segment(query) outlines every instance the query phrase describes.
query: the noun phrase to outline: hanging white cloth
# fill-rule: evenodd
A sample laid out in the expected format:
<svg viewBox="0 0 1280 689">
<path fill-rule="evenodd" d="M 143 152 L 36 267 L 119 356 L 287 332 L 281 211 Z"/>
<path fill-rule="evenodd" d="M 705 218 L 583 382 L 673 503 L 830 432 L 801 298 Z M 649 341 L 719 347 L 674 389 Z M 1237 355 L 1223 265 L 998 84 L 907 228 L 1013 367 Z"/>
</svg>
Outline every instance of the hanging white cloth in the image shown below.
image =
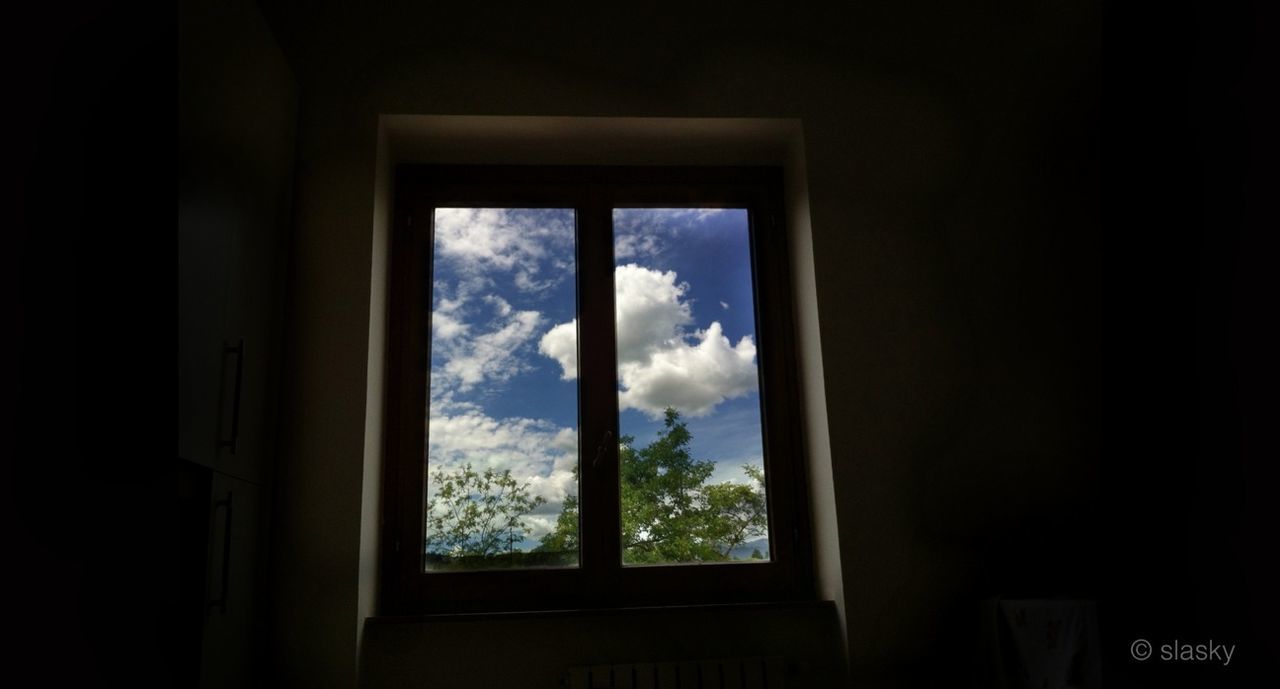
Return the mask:
<svg viewBox="0 0 1280 689">
<path fill-rule="evenodd" d="M 983 603 L 983 640 L 986 647 L 984 677 L 986 685 L 1002 689 L 1092 689 L 1101 686 L 1101 666 L 1095 605 L 1093 601 L 1073 599 L 1016 599 L 992 598 Z"/>
</svg>

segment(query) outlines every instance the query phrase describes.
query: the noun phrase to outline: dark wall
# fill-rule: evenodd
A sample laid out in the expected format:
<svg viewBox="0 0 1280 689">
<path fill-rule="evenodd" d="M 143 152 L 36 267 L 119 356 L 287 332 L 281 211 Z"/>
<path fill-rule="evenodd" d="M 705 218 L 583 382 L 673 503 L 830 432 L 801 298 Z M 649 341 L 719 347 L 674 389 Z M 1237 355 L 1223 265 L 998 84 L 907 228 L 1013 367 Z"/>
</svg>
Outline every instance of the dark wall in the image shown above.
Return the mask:
<svg viewBox="0 0 1280 689">
<path fill-rule="evenodd" d="M 1119 642 L 1113 648 L 1113 678 L 1143 686 L 1254 686 L 1276 651 L 1277 635 L 1267 620 L 1275 612 L 1274 565 L 1265 564 L 1269 524 L 1276 523 L 1274 463 L 1261 459 L 1274 442 L 1258 416 L 1275 407 L 1261 392 L 1275 384 L 1275 367 L 1262 354 L 1275 340 L 1263 331 L 1275 283 L 1256 257 L 1273 253 L 1274 241 L 1263 233 L 1264 204 L 1257 185 L 1258 89 L 1261 83 L 1261 17 L 1248 7 L 1198 6 L 1160 16 L 1115 14 L 1106 34 L 1116 58 L 1106 81 L 1106 251 L 1103 370 L 1108 380 L 1102 428 L 1108 445 L 1104 470 L 1106 547 L 1096 559 L 1106 567 L 1099 579 L 1111 634 L 1121 643 L 1136 639 L 1231 640 L 1241 647 L 1231 666 L 1134 663 Z M 1139 46 L 1129 42 L 1135 34 L 1147 37 Z"/>
<path fill-rule="evenodd" d="M 1098 601 L 1108 684 L 1147 686 L 1247 683 L 1249 658 L 1264 656 L 1251 613 L 1269 595 L 1244 583 L 1260 573 L 1256 509 L 1270 505 L 1265 496 L 1265 437 L 1246 424 L 1261 370 L 1258 224 L 1247 215 L 1244 97 L 1251 82 L 1250 15 L 1223 8 L 1169 7 L 1155 15 L 1042 3 L 992 3 L 962 9 L 926 3 L 863 3 L 816 9 L 588 9 L 573 15 L 523 7 L 478 18 L 467 5 L 315 11 L 296 3 L 272 0 L 263 7 L 303 84 L 304 158 L 303 206 L 339 182 L 344 157 L 359 160 L 361 108 L 444 114 L 727 115 L 802 117 L 804 124 L 850 655 L 855 682 L 868 687 L 940 684 L 972 671 L 979 602 L 993 595 L 1087 597 Z M 1128 657 L 1129 642 L 1138 637 L 1240 639 L 1244 646 L 1234 668 L 1141 665 Z M 314 220 L 315 239 L 341 234 Z"/>
<path fill-rule="evenodd" d="M 4 552 L 0 575 L 9 630 L 0 649 L 2 683 L 56 686 L 173 686 L 181 660 L 168 632 L 183 622 L 172 615 L 180 556 L 179 535 L 172 527 L 178 505 L 171 467 L 173 326 L 172 143 L 176 125 L 172 118 L 173 14 L 76 2 L 31 9 L 0 27 L 0 72 L 5 104 L 0 110 L 0 137 L 3 141 L 0 268 L 3 278 L 3 442 L 0 458 L 0 529 Z"/>
<path fill-rule="evenodd" d="M 1274 540 L 1276 468 L 1274 335 L 1270 182 L 1261 169 L 1271 119 L 1262 111 L 1261 39 L 1275 22 L 1261 11 L 1166 6 L 1157 14 L 1069 12 L 1051 5 L 996 3 L 963 10 L 902 2 L 817 11 L 681 11 L 479 18 L 463 3 L 416 15 L 405 4 L 358 10 L 269 1 L 264 8 L 299 78 L 313 142 L 353 116 L 332 103 L 406 62 L 472 65 L 467 74 L 499 75 L 471 86 L 428 71 L 445 112 L 491 114 L 511 102 L 533 103 L 537 113 L 801 115 L 810 129 L 811 194 L 853 671 L 861 686 L 927 686 L 951 681 L 971 662 L 979 600 L 994 594 L 1087 596 L 1098 600 L 1108 686 L 1250 686 L 1261 661 L 1276 657 Z M 159 606 L 133 605 L 164 584 L 150 549 L 115 534 L 144 532 L 146 544 L 171 541 L 139 471 L 101 458 L 164 450 L 164 382 L 137 340 L 167 342 L 162 291 L 173 277 L 144 270 L 166 239 L 146 239 L 145 227 L 164 225 L 163 181 L 120 173 L 164 169 L 141 143 L 166 130 L 163 61 L 132 60 L 140 25 L 131 20 L 91 27 L 65 14 L 25 25 L 51 28 L 5 60 L 30 106 L 4 122 L 19 155 L 20 225 L 27 230 L 5 273 L 22 277 L 17 383 L 5 414 L 17 450 L 4 504 L 16 545 L 39 574 L 12 573 L 18 617 L 34 621 L 20 653 L 42 670 L 84 682 L 133 671 L 137 655 L 163 656 Z M 1128 658 L 1129 641 L 1136 638 L 1237 640 L 1242 646 L 1231 668 L 1140 664 Z M 532 92 L 545 83 L 564 86 L 574 105 L 557 111 L 554 94 Z M 155 304 L 154 318 L 118 305 Z M 308 165 L 333 152 L 315 144 Z"/>
</svg>

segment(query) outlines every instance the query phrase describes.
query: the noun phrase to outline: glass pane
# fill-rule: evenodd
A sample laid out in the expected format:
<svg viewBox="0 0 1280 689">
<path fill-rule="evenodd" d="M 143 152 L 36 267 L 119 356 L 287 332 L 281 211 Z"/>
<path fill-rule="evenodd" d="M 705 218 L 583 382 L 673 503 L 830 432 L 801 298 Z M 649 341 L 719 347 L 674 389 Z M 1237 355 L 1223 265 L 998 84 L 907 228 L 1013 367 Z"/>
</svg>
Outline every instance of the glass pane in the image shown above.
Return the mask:
<svg viewBox="0 0 1280 689">
<path fill-rule="evenodd" d="M 758 562 L 770 559 L 764 477 L 753 282 L 747 210 L 743 209 L 615 209 L 613 215 L 620 438 L 623 563 L 628 565 L 714 562 Z"/>
<path fill-rule="evenodd" d="M 434 214 L 430 364 L 425 516 L 424 571 L 579 565 L 577 529 L 578 456 L 576 362 L 575 221 L 572 209 L 438 208 Z"/>
</svg>

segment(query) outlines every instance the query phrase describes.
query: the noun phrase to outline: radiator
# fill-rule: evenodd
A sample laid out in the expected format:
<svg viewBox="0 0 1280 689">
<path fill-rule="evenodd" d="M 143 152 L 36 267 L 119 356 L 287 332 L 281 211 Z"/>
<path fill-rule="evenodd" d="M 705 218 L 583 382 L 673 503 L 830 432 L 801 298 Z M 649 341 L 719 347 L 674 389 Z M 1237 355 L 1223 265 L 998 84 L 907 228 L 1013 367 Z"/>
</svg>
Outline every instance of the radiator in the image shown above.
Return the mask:
<svg viewBox="0 0 1280 689">
<path fill-rule="evenodd" d="M 785 663 L 782 657 L 755 657 L 689 661 L 652 662 L 579 666 L 570 668 L 560 684 L 566 689 L 785 689 Z"/>
</svg>

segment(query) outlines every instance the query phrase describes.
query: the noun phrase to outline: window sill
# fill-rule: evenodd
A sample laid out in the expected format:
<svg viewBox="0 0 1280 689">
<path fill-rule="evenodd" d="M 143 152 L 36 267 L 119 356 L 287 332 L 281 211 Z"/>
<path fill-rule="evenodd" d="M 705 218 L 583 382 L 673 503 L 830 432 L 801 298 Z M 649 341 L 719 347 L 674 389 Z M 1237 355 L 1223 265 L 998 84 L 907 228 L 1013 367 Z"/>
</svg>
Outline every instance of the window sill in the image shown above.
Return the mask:
<svg viewBox="0 0 1280 689">
<path fill-rule="evenodd" d="M 558 619 L 578 617 L 591 617 L 596 618 L 714 614 L 728 612 L 762 612 L 766 611 L 819 609 L 834 606 L 834 602 L 826 600 L 789 600 L 791 601 L 634 606 L 540 610 L 488 611 L 478 612 L 435 613 L 404 615 L 380 615 L 366 618 L 366 625 L 414 624 L 457 621 L 500 621 L 530 619 Z"/>
</svg>

